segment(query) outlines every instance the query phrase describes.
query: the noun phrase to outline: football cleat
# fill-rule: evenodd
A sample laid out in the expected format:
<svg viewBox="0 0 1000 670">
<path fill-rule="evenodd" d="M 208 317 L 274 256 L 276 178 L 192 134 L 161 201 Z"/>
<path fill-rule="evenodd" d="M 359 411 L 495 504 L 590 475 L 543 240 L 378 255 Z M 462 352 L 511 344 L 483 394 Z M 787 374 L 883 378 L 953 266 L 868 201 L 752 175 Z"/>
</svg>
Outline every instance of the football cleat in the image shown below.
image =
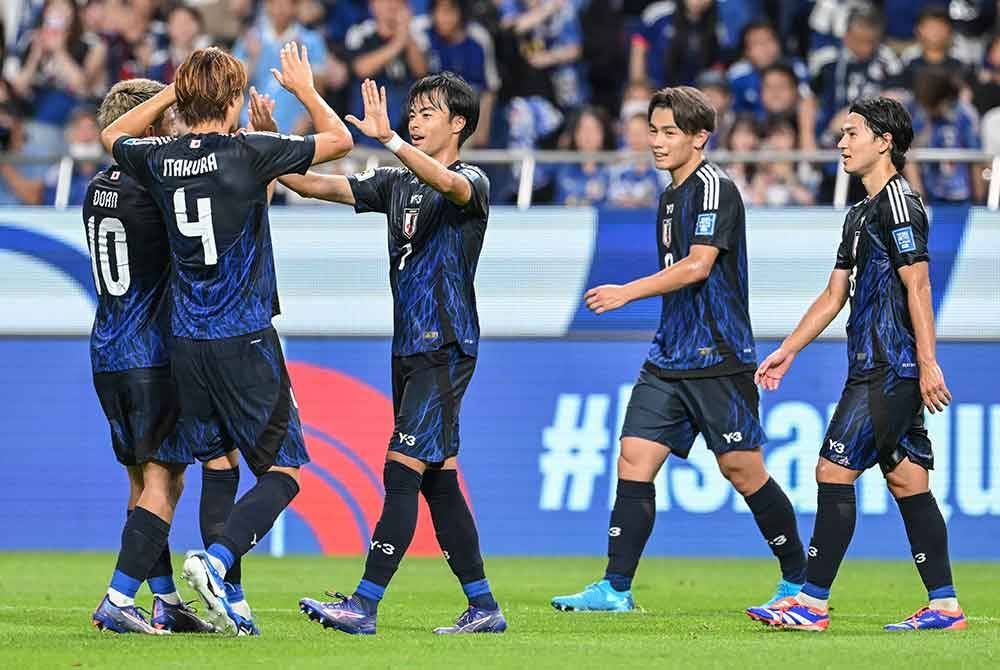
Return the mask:
<svg viewBox="0 0 1000 670">
<path fill-rule="evenodd" d="M 215 631 L 212 625 L 198 617 L 194 609 L 188 606 L 192 603 L 182 603 L 174 605 L 154 594 L 151 623 L 154 628 L 179 633 L 210 633 Z"/>
<path fill-rule="evenodd" d="M 253 635 L 256 628 L 252 623 L 233 610 L 227 600 L 222 577 L 212 562 L 213 558 L 206 551 L 198 550 L 188 552 L 183 569 L 182 576 L 191 588 L 198 594 L 205 606 L 205 619 L 213 628 L 215 632 L 238 636 Z"/>
<path fill-rule="evenodd" d="M 893 624 L 889 624 L 884 627 L 886 631 L 939 630 L 963 630 L 967 628 L 967 620 L 963 612 L 960 608 L 954 611 L 936 610 L 924 606 L 904 621 Z"/>
<path fill-rule="evenodd" d="M 787 597 L 768 607 L 752 607 L 747 609 L 746 613 L 750 618 L 770 626 L 793 630 L 821 631 L 826 630 L 829 624 L 829 612 L 814 609 L 800 603 L 793 597 Z"/>
<path fill-rule="evenodd" d="M 339 592 L 333 593 L 327 592 L 326 595 L 339 599 L 338 601 L 322 602 L 309 598 L 304 598 L 299 601 L 300 610 L 307 615 L 310 620 L 316 621 L 326 628 L 332 628 L 350 634 L 374 635 L 376 631 L 376 614 L 368 614 L 359 600 L 353 596 L 349 597 Z"/>
<path fill-rule="evenodd" d="M 635 603 L 630 591 L 620 592 L 615 590 L 608 580 L 603 580 L 589 585 L 580 593 L 552 598 L 551 603 L 554 608 L 561 611 L 588 611 L 627 612 L 635 609 Z"/>
<path fill-rule="evenodd" d="M 470 606 L 458 618 L 453 626 L 435 628 L 433 632 L 438 635 L 484 633 L 503 633 L 507 628 L 507 623 L 503 614 L 499 608 L 492 610 L 481 609 Z"/>
<path fill-rule="evenodd" d="M 803 585 L 791 582 L 781 579 L 778 584 L 775 592 L 769 601 L 759 606 L 755 609 L 769 608 L 773 606 L 778 602 L 788 597 L 794 597 L 800 592 Z"/>
<path fill-rule="evenodd" d="M 100 631 L 111 631 L 117 633 L 136 633 L 152 635 L 170 634 L 169 630 L 158 629 L 149 624 L 138 607 L 134 605 L 122 607 L 118 607 L 112 603 L 106 594 L 92 616 L 92 625 Z"/>
<path fill-rule="evenodd" d="M 259 629 L 253 620 L 252 616 L 252 612 L 245 598 L 237 600 L 229 600 L 230 608 L 244 620 L 244 626 L 245 630 L 242 634 L 246 635 L 257 636 L 261 634 Z"/>
</svg>

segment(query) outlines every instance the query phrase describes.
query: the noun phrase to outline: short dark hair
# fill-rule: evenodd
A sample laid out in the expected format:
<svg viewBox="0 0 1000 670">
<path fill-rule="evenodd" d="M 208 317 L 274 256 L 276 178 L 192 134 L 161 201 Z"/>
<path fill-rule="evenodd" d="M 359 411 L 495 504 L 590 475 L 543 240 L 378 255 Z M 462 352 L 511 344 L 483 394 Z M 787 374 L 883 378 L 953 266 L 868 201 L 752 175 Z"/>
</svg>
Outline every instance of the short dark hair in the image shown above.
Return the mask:
<svg viewBox="0 0 1000 670">
<path fill-rule="evenodd" d="M 200 30 L 204 30 L 204 17 L 201 11 L 196 7 L 183 3 L 179 3 L 168 7 L 166 15 L 167 19 L 175 13 L 179 11 L 187 13 L 198 25 Z"/>
<path fill-rule="evenodd" d="M 904 106 L 897 101 L 886 97 L 875 97 L 856 101 L 851 105 L 849 112 L 858 114 L 864 118 L 868 127 L 876 135 L 880 136 L 886 133 L 890 134 L 892 138 L 891 147 L 891 160 L 897 171 L 901 171 L 905 165 L 905 155 L 913 141 L 913 129 L 910 115 Z"/>
<path fill-rule="evenodd" d="M 747 39 L 751 31 L 760 30 L 766 30 L 772 33 L 772 35 L 779 43 L 780 49 L 780 39 L 778 31 L 775 25 L 769 20 L 765 18 L 757 18 L 746 24 L 740 33 L 739 40 L 741 53 L 746 51 Z"/>
<path fill-rule="evenodd" d="M 602 131 L 602 143 L 601 150 L 608 151 L 615 149 L 615 139 L 611 119 L 604 109 L 597 106 L 587 105 L 578 109 L 571 115 L 566 127 L 565 135 L 568 139 L 569 149 L 574 151 L 580 149 L 576 144 L 575 135 L 583 119 L 588 116 L 594 118 L 600 126 Z"/>
<path fill-rule="evenodd" d="M 946 6 L 938 4 L 926 6 L 920 11 L 914 24 L 916 27 L 925 21 L 930 20 L 938 20 L 948 24 L 950 27 L 952 24 L 950 15 Z"/>
<path fill-rule="evenodd" d="M 459 136 L 459 146 L 461 147 L 477 128 L 479 116 L 479 99 L 470 85 L 461 76 L 449 71 L 425 76 L 413 84 L 409 91 L 407 102 L 407 110 L 411 110 L 418 99 L 425 98 L 436 108 L 441 109 L 442 104 L 447 107 L 451 119 L 458 115 L 464 118 L 466 123 Z"/>
<path fill-rule="evenodd" d="M 849 30 L 854 24 L 859 23 L 876 30 L 880 32 L 884 32 L 885 26 L 885 19 L 883 14 L 877 8 L 870 6 L 859 6 L 849 12 L 848 16 L 847 27 Z"/>
<path fill-rule="evenodd" d="M 669 109 L 673 111 L 676 126 L 684 133 L 691 135 L 703 130 L 710 133 L 715 131 L 716 125 L 716 111 L 704 93 L 695 88 L 687 86 L 661 88 L 651 98 L 648 109 L 647 120 L 651 121 L 653 112 L 658 108 Z"/>
<path fill-rule="evenodd" d="M 470 13 L 471 9 L 469 0 L 431 0 L 430 5 L 430 12 L 433 12 L 441 3 L 447 3 L 454 6 L 460 15 L 460 24 L 464 26 L 469 22 Z"/>
<path fill-rule="evenodd" d="M 778 73 L 783 75 L 792 81 L 793 86 L 797 86 L 799 82 L 798 76 L 790 65 L 785 62 L 776 62 L 762 69 L 760 77 L 762 81 L 769 74 L 774 73 Z"/>
</svg>

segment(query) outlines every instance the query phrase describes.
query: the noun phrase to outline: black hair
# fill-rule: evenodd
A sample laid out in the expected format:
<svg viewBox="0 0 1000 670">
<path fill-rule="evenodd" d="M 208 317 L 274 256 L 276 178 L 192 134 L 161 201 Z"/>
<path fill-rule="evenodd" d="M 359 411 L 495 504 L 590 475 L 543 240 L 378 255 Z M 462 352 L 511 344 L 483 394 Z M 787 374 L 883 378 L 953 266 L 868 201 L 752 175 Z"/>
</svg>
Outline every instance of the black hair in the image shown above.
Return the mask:
<svg viewBox="0 0 1000 670">
<path fill-rule="evenodd" d="M 856 22 L 867 26 L 881 33 L 885 31 L 885 19 L 883 14 L 877 8 L 870 6 L 859 6 L 852 10 L 848 15 L 847 28 L 850 29 Z"/>
<path fill-rule="evenodd" d="M 792 81 L 793 85 L 797 87 L 799 82 L 798 77 L 793 68 L 788 63 L 779 61 L 763 68 L 760 75 L 761 82 L 769 73 L 776 72 L 782 74 Z"/>
<path fill-rule="evenodd" d="M 565 137 L 568 141 L 568 149 L 573 150 L 579 150 L 575 138 L 576 132 L 584 117 L 591 116 L 597 120 L 602 130 L 602 143 L 601 150 L 608 151 L 615 149 L 615 138 L 610 118 L 606 111 L 600 107 L 587 105 L 576 110 L 571 116 L 566 125 Z"/>
<path fill-rule="evenodd" d="M 914 24 L 916 27 L 927 20 L 939 20 L 946 23 L 951 26 L 951 18 L 948 9 L 943 5 L 938 4 L 926 6 L 920 11 Z"/>
<path fill-rule="evenodd" d="M 204 30 L 204 17 L 201 11 L 196 7 L 182 3 L 178 3 L 168 7 L 166 14 L 167 19 L 176 11 L 182 11 L 190 15 L 198 25 L 200 30 Z"/>
<path fill-rule="evenodd" d="M 851 105 L 849 112 L 858 114 L 864 118 L 869 128 L 877 137 L 887 133 L 891 135 L 891 161 L 898 171 L 902 171 L 906 161 L 905 156 L 913 140 L 913 129 L 910 115 L 904 106 L 897 101 L 886 97 L 877 97 L 858 100 Z"/>
<path fill-rule="evenodd" d="M 466 26 L 468 23 L 471 9 L 469 0 L 431 0 L 429 9 L 429 13 L 433 13 L 437 6 L 445 2 L 455 7 L 458 12 L 460 17 L 459 21 L 462 26 Z"/>
<path fill-rule="evenodd" d="M 651 99 L 648 107 L 647 118 L 651 122 L 653 113 L 658 107 L 672 110 L 676 126 L 685 134 L 693 135 L 702 130 L 712 133 L 716 128 L 716 111 L 704 93 L 692 87 L 682 86 L 658 90 Z"/>
<path fill-rule="evenodd" d="M 425 76 L 413 84 L 409 91 L 407 102 L 407 110 L 411 110 L 418 99 L 425 98 L 437 109 L 442 109 L 442 105 L 447 107 L 450 119 L 459 116 L 464 118 L 466 123 L 459 136 L 459 148 L 475 131 L 478 124 L 480 107 L 478 97 L 470 85 L 461 76 L 449 71 Z"/>
<path fill-rule="evenodd" d="M 921 68 L 913 83 L 913 92 L 915 100 L 928 111 L 936 114 L 943 103 L 954 101 L 959 97 L 961 89 L 960 85 L 949 69 L 943 66 L 938 65 Z"/>
</svg>

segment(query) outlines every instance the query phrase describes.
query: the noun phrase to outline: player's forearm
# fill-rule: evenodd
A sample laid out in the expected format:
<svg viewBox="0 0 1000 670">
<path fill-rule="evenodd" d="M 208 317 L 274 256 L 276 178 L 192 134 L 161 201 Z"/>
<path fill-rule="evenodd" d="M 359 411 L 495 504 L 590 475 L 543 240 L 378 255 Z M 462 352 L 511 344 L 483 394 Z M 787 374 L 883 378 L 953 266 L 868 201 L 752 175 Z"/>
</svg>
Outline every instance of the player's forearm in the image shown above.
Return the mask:
<svg viewBox="0 0 1000 670">
<path fill-rule="evenodd" d="M 655 274 L 635 280 L 625 285 L 630 302 L 636 300 L 667 294 L 688 286 L 700 283 L 706 280 L 711 270 L 711 265 L 688 256 Z"/>
<path fill-rule="evenodd" d="M 830 291 L 826 289 L 812 304 L 791 334 L 782 343 L 781 348 L 796 354 L 803 349 L 824 331 L 836 317 L 843 307 L 844 301 L 839 299 Z"/>
<path fill-rule="evenodd" d="M 908 309 L 915 336 L 918 364 L 922 365 L 936 363 L 936 343 L 935 322 L 932 304 L 932 293 L 929 278 L 921 277 L 917 282 L 907 287 L 907 297 Z"/>
<path fill-rule="evenodd" d="M 453 202 L 460 205 L 464 205 L 468 203 L 472 195 L 471 185 L 467 179 L 458 173 L 448 169 L 444 165 L 417 148 L 405 142 L 396 154 L 403 164 L 407 167 L 423 182 L 427 184 Z"/>
<path fill-rule="evenodd" d="M 353 140 L 350 132 L 340 117 L 325 101 L 313 87 L 298 97 L 305 107 L 317 132 L 314 136 L 316 147 L 313 164 L 320 163 L 341 158 L 353 149 Z"/>
<path fill-rule="evenodd" d="M 44 193 L 44 183 L 40 180 L 32 180 L 21 175 L 13 165 L 5 164 L 0 167 L 0 176 L 7 184 L 10 190 L 21 203 L 27 205 L 41 205 Z"/>
<path fill-rule="evenodd" d="M 150 126 L 155 124 L 157 120 L 176 100 L 174 85 L 172 83 L 148 100 L 133 108 L 120 117 L 101 132 L 101 141 L 106 150 L 111 153 L 116 140 L 123 136 L 139 136 Z"/>
<path fill-rule="evenodd" d="M 355 201 L 350 185 L 346 177 L 339 175 L 324 175 L 309 171 L 305 175 L 291 174 L 283 175 L 277 180 L 283 185 L 303 197 L 320 199 L 344 204 L 353 205 Z"/>
<path fill-rule="evenodd" d="M 568 45 L 545 52 L 545 59 L 550 67 L 556 66 L 572 62 L 578 59 L 581 54 L 581 48 L 577 45 Z"/>
</svg>

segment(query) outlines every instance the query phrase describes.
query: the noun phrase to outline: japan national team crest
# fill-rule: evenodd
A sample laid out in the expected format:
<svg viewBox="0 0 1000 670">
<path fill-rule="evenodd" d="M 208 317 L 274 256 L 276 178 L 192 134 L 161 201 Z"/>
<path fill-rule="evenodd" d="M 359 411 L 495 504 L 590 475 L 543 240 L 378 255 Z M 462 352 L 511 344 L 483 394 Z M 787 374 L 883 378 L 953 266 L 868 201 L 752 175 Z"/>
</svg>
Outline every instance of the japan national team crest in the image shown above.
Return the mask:
<svg viewBox="0 0 1000 670">
<path fill-rule="evenodd" d="M 415 235 L 417 227 L 417 221 L 419 212 L 419 208 L 408 208 L 404 210 L 404 217 L 402 231 L 404 236 L 409 239 Z"/>
<path fill-rule="evenodd" d="M 672 239 L 672 234 L 671 230 L 672 226 L 672 217 L 667 217 L 662 220 L 662 242 L 664 247 L 670 247 Z"/>
</svg>

